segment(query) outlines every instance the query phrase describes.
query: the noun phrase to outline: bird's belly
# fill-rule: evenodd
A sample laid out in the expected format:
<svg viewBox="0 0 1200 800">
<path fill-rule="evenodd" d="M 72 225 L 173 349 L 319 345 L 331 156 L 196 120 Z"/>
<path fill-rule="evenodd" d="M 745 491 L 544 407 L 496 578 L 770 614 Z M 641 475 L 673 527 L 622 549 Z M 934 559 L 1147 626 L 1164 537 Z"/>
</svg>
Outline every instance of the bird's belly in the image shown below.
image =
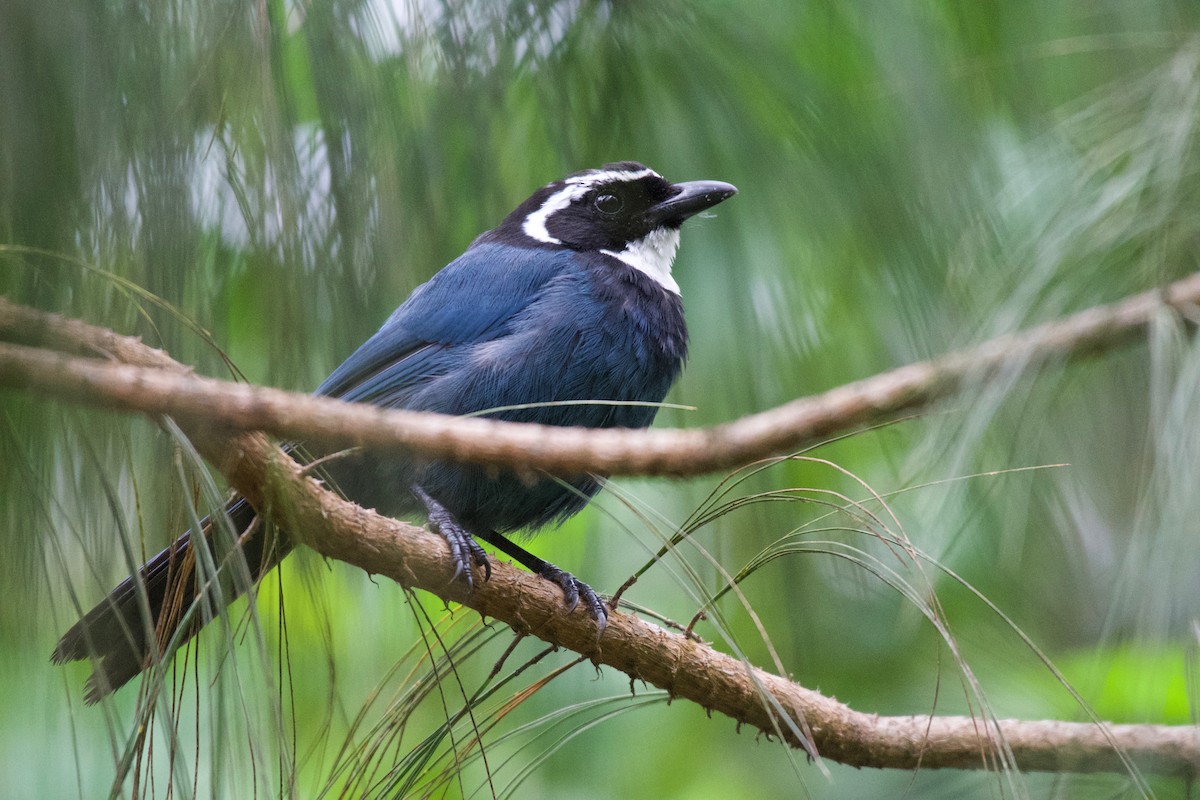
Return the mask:
<svg viewBox="0 0 1200 800">
<path fill-rule="evenodd" d="M 423 489 L 436 498 L 468 529 L 486 529 L 505 532 L 526 528 L 537 528 L 556 520 L 561 520 L 580 510 L 600 488 L 598 481 L 589 475 L 558 479 L 539 474 L 521 476 L 509 471 L 496 471 L 469 465 L 433 463 L 422 472 L 419 482 Z"/>
<path fill-rule="evenodd" d="M 418 485 L 451 512 L 460 523 L 472 530 L 484 529 L 505 532 L 525 528 L 538 528 L 550 522 L 563 519 L 581 509 L 600 488 L 598 478 L 588 475 L 552 477 L 539 472 L 520 474 L 509 470 L 441 461 L 420 462 L 390 454 L 368 453 L 328 462 L 326 472 L 335 485 L 348 499 L 386 515 L 403 517 L 423 511 L 410 490 L 411 486 Z"/>
<path fill-rule="evenodd" d="M 435 360 L 438 371 L 420 382 L 397 404 L 408 409 L 549 425 L 597 428 L 648 427 L 681 366 L 682 354 L 657 347 L 653 325 L 637 329 L 609 324 L 612 320 L 542 313 L 536 325 L 513 325 L 508 335 L 445 349 Z M 581 509 L 600 488 L 599 478 L 589 475 L 550 476 L 443 462 L 418 463 L 393 455 L 359 459 L 361 465 L 342 487 L 348 497 L 394 515 L 417 510 L 408 488 L 415 483 L 453 514 L 466 528 L 505 531 L 536 527 L 562 519 Z"/>
</svg>

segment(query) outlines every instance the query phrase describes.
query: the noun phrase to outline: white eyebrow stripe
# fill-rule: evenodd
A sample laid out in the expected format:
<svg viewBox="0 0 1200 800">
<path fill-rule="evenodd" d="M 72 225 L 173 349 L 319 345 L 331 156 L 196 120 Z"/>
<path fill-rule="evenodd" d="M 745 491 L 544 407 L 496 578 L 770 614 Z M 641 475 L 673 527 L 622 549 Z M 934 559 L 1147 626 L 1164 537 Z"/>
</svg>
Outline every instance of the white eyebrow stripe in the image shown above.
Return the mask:
<svg viewBox="0 0 1200 800">
<path fill-rule="evenodd" d="M 587 192 L 591 186 L 569 185 L 552 195 L 535 211 L 528 215 L 522 225 L 523 232 L 532 239 L 545 243 L 554 244 L 563 244 L 560 240 L 550 234 L 546 226 L 547 220 L 552 214 L 569 206 L 573 201 Z"/>
<path fill-rule="evenodd" d="M 603 183 L 619 181 L 629 182 L 652 176 L 659 176 L 654 170 L 648 168 L 634 171 L 624 170 L 595 171 L 574 176 L 566 179 L 567 184 L 585 185 L 590 188 Z"/>
<path fill-rule="evenodd" d="M 660 177 L 654 170 L 648 168 L 641 170 L 618 170 L 596 171 L 575 176 L 565 179 L 566 186 L 553 194 L 535 211 L 528 215 L 522 224 L 522 230 L 528 236 L 537 241 L 549 244 L 563 244 L 560 240 L 549 233 L 546 224 L 550 216 L 565 208 L 596 186 L 611 182 L 629 182 L 652 176 Z"/>
</svg>

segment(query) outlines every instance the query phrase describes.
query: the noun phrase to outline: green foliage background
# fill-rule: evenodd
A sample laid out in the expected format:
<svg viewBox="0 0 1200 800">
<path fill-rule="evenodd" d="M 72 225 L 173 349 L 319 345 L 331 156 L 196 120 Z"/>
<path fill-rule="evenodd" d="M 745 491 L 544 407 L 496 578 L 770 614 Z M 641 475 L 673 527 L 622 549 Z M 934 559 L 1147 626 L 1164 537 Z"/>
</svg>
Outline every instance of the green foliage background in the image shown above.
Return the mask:
<svg viewBox="0 0 1200 800">
<path fill-rule="evenodd" d="M 697 407 L 660 413 L 660 425 L 710 425 L 1169 281 L 1197 269 L 1200 8 L 1191 2 L 585 2 L 123 2 L 6 0 L 0 17 L 0 293 L 144 337 L 205 374 L 229 376 L 222 352 L 253 382 L 309 391 L 408 294 L 535 188 L 568 172 L 620 159 L 643 160 L 670 178 L 729 180 L 742 194 L 687 228 L 675 271 L 688 308 L 693 358 L 669 400 Z M 585 664 L 563 673 L 504 719 L 460 777 L 437 783 L 450 749 L 466 749 L 469 732 L 438 739 L 436 729 L 484 679 L 511 636 L 338 565 L 298 556 L 265 589 L 253 619 L 237 604 L 231 628 L 205 634 L 200 673 L 167 678 L 185 689 L 178 713 L 159 707 L 152 764 L 130 768 L 136 688 L 93 710 L 80 703 L 84 667 L 52 668 L 46 660 L 57 635 L 138 561 L 187 526 L 189 499 L 211 507 L 199 467 L 150 421 L 73 409 L 10 390 L 0 396 L 0 796 L 301 796 L 401 792 L 384 778 L 409 752 L 435 753 L 409 767 L 410 794 L 612 797 L 1182 796 L 1181 783 L 1120 777 L 863 771 L 811 764 L 778 744 Z M 1008 623 L 933 565 L 908 565 L 863 530 L 892 531 L 975 587 L 1029 636 L 1104 719 L 1194 723 L 1200 588 L 1198 354 L 1189 329 L 1165 314 L 1148 341 L 1076 366 L 1021 370 L 911 420 L 824 446 L 754 477 L 737 494 L 796 489 L 792 502 L 752 503 L 707 524 L 694 540 L 731 574 L 771 547 L 785 554 L 753 571 L 698 632 L 864 711 L 1085 719 L 1086 712 Z M 617 588 L 720 481 L 714 476 L 685 482 L 622 480 L 588 511 L 532 548 L 606 592 Z M 387 699 L 418 686 L 431 629 L 427 614 L 450 639 L 471 628 L 452 677 L 394 731 L 399 745 L 338 755 L 362 707 L 369 726 L 388 718 Z M 716 568 L 689 544 L 641 580 L 628 598 L 683 621 L 724 584 Z M 497 691 L 497 704 L 572 660 L 553 653 Z M 821 505 L 872 494 L 888 498 L 878 524 Z M 958 657 L 922 612 L 934 587 Z M 897 569 L 912 591 L 896 592 L 862 562 Z M 354 783 L 341 769 L 352 762 L 379 764 L 374 782 Z M 287 651 L 280 651 L 279 586 L 287 598 Z M 506 671 L 539 652 L 525 642 Z"/>
</svg>

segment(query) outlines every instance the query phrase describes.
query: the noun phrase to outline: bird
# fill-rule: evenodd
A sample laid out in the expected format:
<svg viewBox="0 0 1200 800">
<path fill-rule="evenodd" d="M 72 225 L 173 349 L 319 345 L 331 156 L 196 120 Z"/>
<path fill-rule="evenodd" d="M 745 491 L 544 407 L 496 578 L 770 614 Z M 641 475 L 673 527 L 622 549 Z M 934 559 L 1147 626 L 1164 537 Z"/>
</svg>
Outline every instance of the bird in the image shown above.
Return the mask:
<svg viewBox="0 0 1200 800">
<path fill-rule="evenodd" d="M 592 428 L 646 428 L 683 367 L 689 343 L 680 290 L 671 273 L 684 221 L 737 193 L 732 184 L 708 180 L 673 183 L 639 162 L 623 161 L 576 173 L 543 186 L 408 297 L 376 332 L 327 377 L 314 394 L 356 403 L 453 415 L 484 414 L 499 420 Z M 589 585 L 513 542 L 506 534 L 535 531 L 579 512 L 601 488 L 602 475 L 530 476 L 473 465 L 364 452 L 322 460 L 322 476 L 349 500 L 392 516 L 424 514 L 431 528 L 447 541 L 457 578 L 472 588 L 476 566 L 490 578 L 491 563 L 479 540 L 487 543 L 561 588 L 568 610 L 583 602 L 602 633 L 609 614 L 603 600 Z M 195 635 L 205 622 L 201 613 L 184 614 L 198 598 L 195 536 L 213 539 L 221 522 L 211 517 L 179 537 L 105 597 L 62 636 L 51 655 L 55 663 L 91 658 L 94 669 L 85 686 L 85 701 L 96 703 L 136 677 L 172 639 L 180 643 Z M 287 536 L 255 524 L 256 510 L 235 494 L 224 509 L 252 579 L 259 579 L 278 564 L 293 546 Z M 240 592 L 235 582 L 224 581 L 226 604 Z M 288 444 L 292 455 L 304 454 L 301 444 Z"/>
</svg>

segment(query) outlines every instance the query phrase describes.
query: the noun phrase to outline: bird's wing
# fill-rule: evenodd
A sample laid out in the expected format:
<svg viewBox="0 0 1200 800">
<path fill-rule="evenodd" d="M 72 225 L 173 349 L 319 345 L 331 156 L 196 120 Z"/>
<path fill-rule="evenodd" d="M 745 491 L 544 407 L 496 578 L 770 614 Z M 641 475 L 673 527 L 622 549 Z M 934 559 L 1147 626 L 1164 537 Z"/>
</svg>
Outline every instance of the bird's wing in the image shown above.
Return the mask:
<svg viewBox="0 0 1200 800">
<path fill-rule="evenodd" d="M 546 285 L 565 268 L 564 255 L 542 250 L 533 259 L 529 250 L 507 245 L 476 245 L 416 289 L 377 332 L 333 372 L 318 389 L 316 393 L 352 401 L 391 406 L 403 405 L 410 388 L 452 367 L 456 347 L 502 336 L 510 321 L 537 298 Z"/>
</svg>

